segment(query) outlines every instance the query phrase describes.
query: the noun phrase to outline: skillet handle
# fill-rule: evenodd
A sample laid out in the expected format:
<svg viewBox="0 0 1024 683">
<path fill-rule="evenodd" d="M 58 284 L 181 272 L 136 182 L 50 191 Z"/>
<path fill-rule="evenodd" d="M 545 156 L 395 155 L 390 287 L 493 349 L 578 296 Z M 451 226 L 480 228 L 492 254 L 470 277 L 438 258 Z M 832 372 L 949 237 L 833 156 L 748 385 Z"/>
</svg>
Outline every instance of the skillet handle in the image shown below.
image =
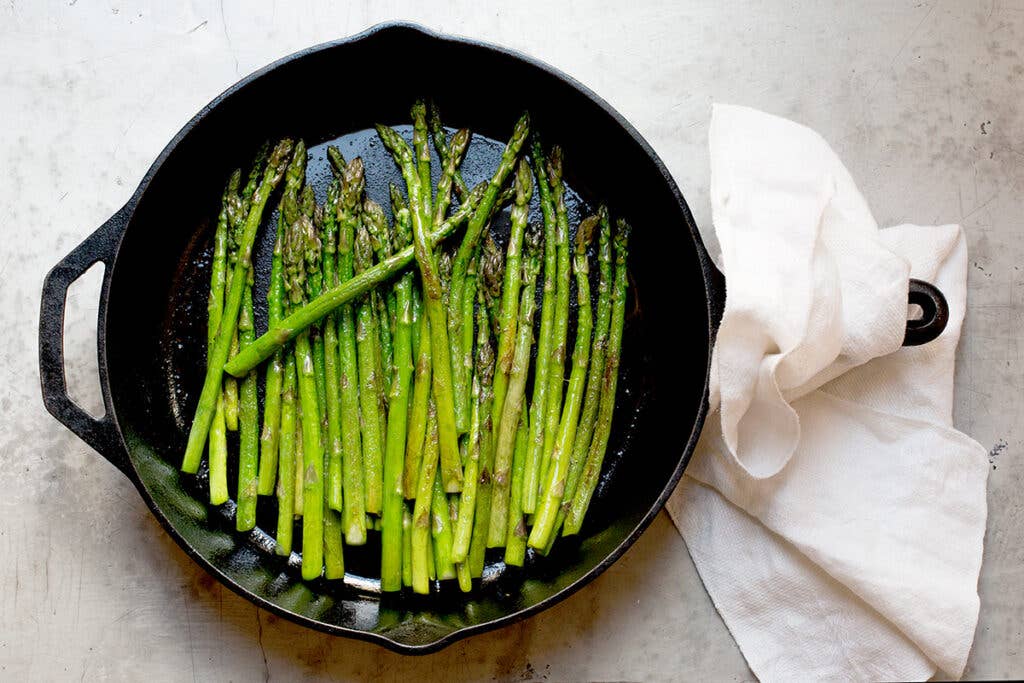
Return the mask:
<svg viewBox="0 0 1024 683">
<path fill-rule="evenodd" d="M 923 316 L 918 319 L 908 320 L 904 339 L 903 346 L 915 346 L 927 343 L 934 340 L 944 331 L 949 319 L 949 309 L 947 301 L 939 289 L 929 283 L 919 280 L 911 279 L 909 283 L 909 304 L 917 304 L 923 309 Z"/>
<path fill-rule="evenodd" d="M 921 318 L 907 321 L 903 346 L 915 346 L 928 343 L 940 336 L 948 323 L 949 315 L 948 303 L 940 290 L 930 283 L 915 279 L 909 280 L 908 304 L 916 304 L 922 308 L 923 314 Z M 717 333 L 724 312 L 726 293 L 726 284 L 724 276 L 709 260 L 710 268 L 706 271 L 709 297 L 711 331 L 713 338 Z"/>
<path fill-rule="evenodd" d="M 124 473 L 129 474 L 129 462 L 112 415 L 112 403 L 108 383 L 104 349 L 105 341 L 102 326 L 99 332 L 98 364 L 101 389 L 105 411 L 104 417 L 97 419 L 92 417 L 71 400 L 67 393 L 64 358 L 64 322 L 67 289 L 95 263 L 102 261 L 106 266 L 102 285 L 98 325 L 105 319 L 106 304 L 112 260 L 132 210 L 131 205 L 126 205 L 57 264 L 47 275 L 43 284 L 39 328 L 39 355 L 41 388 L 44 405 L 52 415 Z"/>
</svg>

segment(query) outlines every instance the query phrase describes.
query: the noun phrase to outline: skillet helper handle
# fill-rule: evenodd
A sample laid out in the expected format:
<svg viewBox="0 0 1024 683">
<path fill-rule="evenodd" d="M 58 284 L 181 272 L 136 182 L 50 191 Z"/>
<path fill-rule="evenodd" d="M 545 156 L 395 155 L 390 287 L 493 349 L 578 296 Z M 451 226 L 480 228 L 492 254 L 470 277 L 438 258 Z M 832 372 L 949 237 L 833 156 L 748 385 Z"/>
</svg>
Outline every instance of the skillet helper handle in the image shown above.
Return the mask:
<svg viewBox="0 0 1024 683">
<path fill-rule="evenodd" d="M 126 205 L 57 264 L 47 275 L 43 284 L 39 328 L 39 355 L 41 388 L 44 405 L 53 416 L 124 473 L 128 473 L 129 463 L 112 415 L 111 399 L 107 379 L 102 330 L 99 335 L 98 357 L 100 381 L 105 411 L 104 416 L 98 419 L 88 414 L 68 396 L 66 383 L 64 349 L 64 323 L 67 289 L 95 263 L 102 261 L 107 268 L 101 290 L 100 312 L 97 323 L 104 318 L 107 291 L 113 257 L 131 212 L 131 207 Z"/>
<path fill-rule="evenodd" d="M 949 309 L 947 301 L 941 291 L 932 284 L 919 280 L 911 279 L 909 283 L 909 304 L 917 304 L 922 310 L 924 314 L 920 318 L 908 320 L 904 339 L 903 346 L 915 346 L 924 344 L 934 340 L 944 331 L 949 319 Z"/>
</svg>

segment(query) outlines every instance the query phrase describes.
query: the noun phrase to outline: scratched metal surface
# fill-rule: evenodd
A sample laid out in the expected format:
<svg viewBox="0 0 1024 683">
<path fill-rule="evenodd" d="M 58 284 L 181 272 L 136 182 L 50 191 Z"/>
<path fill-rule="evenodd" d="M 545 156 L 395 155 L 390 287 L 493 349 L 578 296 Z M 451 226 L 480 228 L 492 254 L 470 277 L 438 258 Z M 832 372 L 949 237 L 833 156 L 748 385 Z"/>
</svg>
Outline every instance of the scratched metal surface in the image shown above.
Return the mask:
<svg viewBox="0 0 1024 683">
<path fill-rule="evenodd" d="M 211 582 L 163 533 L 126 480 L 45 413 L 38 395 L 35 334 L 42 273 L 124 202 L 161 147 L 194 112 L 240 76 L 294 50 L 397 17 L 510 46 L 552 63 L 593 88 L 634 123 L 666 161 L 684 191 L 714 252 L 709 220 L 706 136 L 710 101 L 745 103 L 801 121 L 823 133 L 847 163 L 881 224 L 963 222 L 971 251 L 968 315 L 958 357 L 955 424 L 991 448 L 990 516 L 980 588 L 983 609 L 967 678 L 1004 678 L 1024 675 L 1021 628 L 1024 619 L 1024 555 L 1022 355 L 1024 116 L 1024 0 L 866 0 L 858 3 L 778 1 L 767 14 L 762 3 L 738 0 L 563 3 L 556 9 L 528 0 L 484 10 L 480 3 L 326 2 L 287 3 L 195 0 L 187 3 L 6 0 L 0 5 L 0 149 L 6 176 L 0 187 L 0 328 L 6 332 L 0 351 L 0 473 L 0 679 L 292 680 L 304 676 L 349 680 L 369 678 L 669 680 L 680 677 L 747 680 L 751 675 L 702 588 L 680 539 L 664 514 L 616 566 L 576 596 L 525 623 L 470 639 L 427 658 L 404 659 L 376 647 L 322 636 L 274 618 Z M 71 292 L 67 324 L 68 380 L 81 403 L 95 410 L 95 294 L 100 277 L 93 271 Z"/>
</svg>

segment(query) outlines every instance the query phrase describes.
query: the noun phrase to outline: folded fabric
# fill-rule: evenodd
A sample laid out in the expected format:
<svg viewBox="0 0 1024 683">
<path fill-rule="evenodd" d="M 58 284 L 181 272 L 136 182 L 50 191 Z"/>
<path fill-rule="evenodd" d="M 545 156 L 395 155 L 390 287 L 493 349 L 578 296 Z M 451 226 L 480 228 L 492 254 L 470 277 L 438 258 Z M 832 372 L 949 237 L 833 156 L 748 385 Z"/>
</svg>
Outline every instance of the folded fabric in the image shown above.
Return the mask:
<svg viewBox="0 0 1024 683">
<path fill-rule="evenodd" d="M 721 245 L 727 297 L 712 362 L 710 416 L 687 473 L 668 506 L 709 593 L 755 674 L 765 680 L 819 679 L 904 680 L 961 675 L 973 640 L 979 606 L 977 587 L 986 517 L 986 449 L 951 426 L 954 358 L 966 304 L 966 244 L 959 226 L 879 228 L 846 169 L 820 135 L 798 124 L 746 108 L 717 105 L 713 110 L 710 137 L 712 218 Z M 909 277 L 931 281 L 944 292 L 950 307 L 950 322 L 940 338 L 921 347 L 903 348 Z"/>
</svg>

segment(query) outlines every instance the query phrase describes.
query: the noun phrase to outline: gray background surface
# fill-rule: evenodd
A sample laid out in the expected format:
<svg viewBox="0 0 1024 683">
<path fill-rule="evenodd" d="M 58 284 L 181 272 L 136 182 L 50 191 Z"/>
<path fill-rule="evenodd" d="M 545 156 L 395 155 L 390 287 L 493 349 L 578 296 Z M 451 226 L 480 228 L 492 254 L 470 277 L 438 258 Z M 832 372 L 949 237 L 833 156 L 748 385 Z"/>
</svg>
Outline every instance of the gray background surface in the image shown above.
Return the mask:
<svg viewBox="0 0 1024 683">
<path fill-rule="evenodd" d="M 0 208 L 0 328 L 5 332 L 0 358 L 0 679 L 292 680 L 305 676 L 337 679 L 602 680 L 749 679 L 750 672 L 700 584 L 684 546 L 664 513 L 616 566 L 573 598 L 524 623 L 470 639 L 432 656 L 406 660 L 374 646 L 318 635 L 258 610 L 206 577 L 164 534 L 126 479 L 45 413 L 39 397 L 35 338 L 40 284 L 46 270 L 124 203 L 164 144 L 201 107 L 240 77 L 287 53 L 398 17 L 519 49 L 562 69 L 597 91 L 634 124 L 670 166 L 712 248 L 706 142 L 711 101 L 747 104 L 806 123 L 827 138 L 847 164 L 881 224 L 961 222 L 970 247 L 969 308 L 958 358 L 955 424 L 991 449 L 990 514 L 980 586 L 981 617 L 967 678 L 1024 676 L 1024 555 L 1021 446 L 1024 435 L 1021 364 L 1024 144 L 1024 0 L 804 2 L 703 1 L 517 3 L 295 2 L 147 2 L 4 0 L 0 4 Z M 101 406 L 95 376 L 96 270 L 71 291 L 66 327 L 69 382 L 78 401 L 94 410 Z"/>
</svg>

